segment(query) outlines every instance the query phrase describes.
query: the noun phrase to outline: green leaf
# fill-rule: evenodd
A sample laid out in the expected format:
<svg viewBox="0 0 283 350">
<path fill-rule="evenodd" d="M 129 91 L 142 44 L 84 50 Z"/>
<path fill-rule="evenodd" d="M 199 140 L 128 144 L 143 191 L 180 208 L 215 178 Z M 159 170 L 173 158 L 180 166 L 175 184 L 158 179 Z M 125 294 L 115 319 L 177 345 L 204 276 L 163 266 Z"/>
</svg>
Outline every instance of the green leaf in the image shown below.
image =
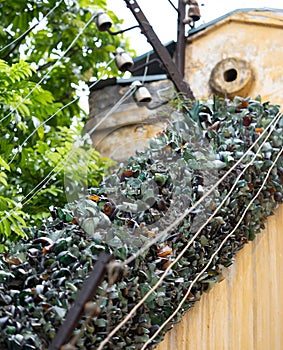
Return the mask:
<svg viewBox="0 0 283 350">
<path fill-rule="evenodd" d="M 0 166 L 4 167 L 6 170 L 10 171 L 10 167 L 6 161 L 0 156 Z"/>
<path fill-rule="evenodd" d="M 3 172 L 0 172 L 0 184 L 1 182 L 4 186 L 8 186 L 8 184 L 6 180 L 7 179 L 7 175 Z"/>
</svg>

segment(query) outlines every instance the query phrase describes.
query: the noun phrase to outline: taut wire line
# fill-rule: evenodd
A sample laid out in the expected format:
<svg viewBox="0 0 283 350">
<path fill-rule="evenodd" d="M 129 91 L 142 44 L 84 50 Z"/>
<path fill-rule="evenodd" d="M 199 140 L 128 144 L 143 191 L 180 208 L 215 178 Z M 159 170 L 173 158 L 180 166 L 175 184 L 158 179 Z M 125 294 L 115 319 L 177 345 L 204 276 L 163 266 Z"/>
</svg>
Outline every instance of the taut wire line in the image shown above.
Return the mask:
<svg viewBox="0 0 283 350">
<path fill-rule="evenodd" d="M 58 64 L 66 54 L 72 47 L 86 28 L 93 20 L 93 19 L 98 15 L 94 13 L 90 18 L 80 30 L 79 32 L 68 47 L 64 52 L 58 59 L 54 64 L 53 66 L 49 67 L 48 71 L 30 91 L 15 108 L 11 108 L 13 109 L 5 116 L 0 120 L 0 123 L 7 118 L 15 111 L 17 110 L 17 108 L 23 104 L 33 92 L 44 80 L 50 73 Z"/>
<path fill-rule="evenodd" d="M 218 212 L 229 197 L 235 187 L 237 182 L 250 165 L 253 164 L 254 159 L 256 158 L 260 151 L 263 146 L 263 142 L 257 151 L 254 155 L 252 160 L 249 162 L 238 176 L 229 192 L 228 193 L 213 213 L 201 227 L 183 249 L 178 255 L 174 261 L 169 265 L 163 273 L 158 281 L 145 295 L 140 301 L 140 302 L 133 307 L 128 315 L 115 327 L 101 343 L 97 350 L 101 350 L 118 330 L 134 315 L 137 310 L 145 301 L 158 287 L 165 278 L 170 269 L 178 262 L 190 246 L 194 241 L 201 231 L 210 221 L 216 214 Z M 276 125 L 275 121 L 277 122 L 281 116 L 278 112 L 276 118 L 267 126 L 266 131 L 272 124 L 274 124 L 265 139 L 264 142 L 268 139 L 274 129 Z M 126 265 L 125 263 L 128 259 L 120 264 L 122 265 Z M 224 177 L 227 173 L 221 178 L 222 182 Z M 246 154 L 251 150 L 249 149 L 245 154 Z M 260 138 L 255 141 L 258 142 Z M 137 257 L 135 254 L 135 258 Z"/>
<path fill-rule="evenodd" d="M 60 112 L 78 100 L 79 100 L 80 97 L 78 96 L 63 106 L 59 109 L 52 115 L 49 117 L 35 128 L 22 143 L 18 148 L 17 152 L 14 155 L 8 164 L 9 165 L 10 165 L 18 154 L 21 153 L 21 150 L 27 141 L 35 134 L 38 129 L 44 125 L 54 117 Z M 114 60 L 116 58 L 114 58 L 109 61 L 104 69 L 102 75 L 105 71 Z M 93 87 L 100 82 L 102 78 L 96 81 L 89 86 L 89 89 L 93 88 Z"/>
<path fill-rule="evenodd" d="M 63 0 L 59 0 L 61 1 L 57 2 L 53 8 L 39 21 L 34 25 L 28 29 L 18 37 L 4 47 L 0 49 L 0 53 L 1 52 L 12 45 L 23 37 L 29 32 L 31 31 L 39 25 L 45 19 L 60 5 Z"/>
<path fill-rule="evenodd" d="M 138 251 L 123 262 L 124 265 L 127 265 L 133 261 L 139 256 L 149 249 L 152 245 L 157 243 L 160 239 L 176 227 L 180 223 L 195 209 L 196 209 L 199 204 L 216 189 L 227 176 L 240 164 L 245 157 L 259 141 L 267 131 L 269 127 L 273 124 L 278 121 L 281 116 L 280 111 L 276 116 L 253 143 L 249 148 L 235 164 L 217 181 L 213 187 L 209 190 L 191 207 L 185 210 L 183 214 L 163 231 L 154 238 L 147 244 L 138 250 Z"/>
<path fill-rule="evenodd" d="M 168 1 L 173 8 L 174 8 L 176 12 L 178 12 L 178 8 L 175 6 L 171 0 L 168 0 Z"/>
<path fill-rule="evenodd" d="M 136 91 L 136 86 L 130 86 L 129 90 L 125 93 L 125 94 L 106 114 L 92 129 L 87 132 L 88 135 L 90 136 L 109 116 L 111 114 L 120 107 L 121 104 Z"/>
<path fill-rule="evenodd" d="M 146 65 L 144 71 L 142 82 L 143 85 L 148 72 L 148 65 Z M 146 63 L 150 62 L 149 61 L 150 56 L 150 52 L 148 52 L 147 55 L 146 59 Z"/>
<path fill-rule="evenodd" d="M 62 163 L 58 163 L 41 182 L 35 187 L 24 197 L 21 202 L 17 202 L 16 207 L 7 212 L 7 213 L 0 221 L 0 223 L 4 221 L 7 218 L 11 216 L 14 211 L 15 208 L 24 206 L 27 202 L 28 202 L 40 191 L 41 187 L 40 187 L 43 183 L 45 184 L 49 182 L 51 178 L 51 176 L 55 176 L 56 175 L 64 168 L 67 163 L 68 159 L 70 158 L 74 151 L 74 149 L 72 149 L 69 153 L 66 160 Z M 112 113 L 128 98 L 135 92 L 136 87 L 130 87 L 130 88 L 112 108 L 106 115 L 98 124 L 93 127 L 91 131 L 93 132 L 97 127 L 99 125 Z M 89 132 L 83 136 L 83 140 L 85 140 L 87 136 L 88 133 L 89 136 L 90 134 Z M 61 168 L 55 172 L 56 168 L 60 166 L 61 164 Z M 29 199 L 28 197 L 36 190 L 36 191 Z M 28 199 L 24 202 L 22 202 L 22 201 L 26 199 Z"/>
<path fill-rule="evenodd" d="M 192 282 L 188 290 L 176 309 L 170 316 L 159 328 L 154 334 L 144 345 L 141 349 L 141 350 L 145 350 L 147 345 L 149 345 L 156 337 L 160 332 L 172 319 L 178 312 L 187 299 L 190 293 L 193 286 L 204 273 L 206 271 L 216 255 L 217 255 L 225 243 L 233 234 L 237 229 L 244 218 L 247 212 L 252 204 L 257 198 L 262 190 L 267 181 L 269 176 L 277 161 L 283 152 L 283 148 L 282 147 L 273 163 L 270 167 L 264 180 L 262 184 L 257 193 L 249 203 L 245 210 L 244 211 L 240 219 L 237 223 L 233 230 L 223 239 L 221 243 L 217 249 L 212 255 L 210 259 L 204 268 L 198 273 L 196 277 Z"/>
</svg>

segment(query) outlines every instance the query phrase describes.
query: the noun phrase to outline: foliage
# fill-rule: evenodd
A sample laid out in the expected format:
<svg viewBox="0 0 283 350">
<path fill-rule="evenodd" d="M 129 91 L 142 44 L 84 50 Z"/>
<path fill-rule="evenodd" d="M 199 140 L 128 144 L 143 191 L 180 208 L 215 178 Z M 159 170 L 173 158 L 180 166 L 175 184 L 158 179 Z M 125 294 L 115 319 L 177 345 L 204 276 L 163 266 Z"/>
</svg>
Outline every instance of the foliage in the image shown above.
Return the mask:
<svg viewBox="0 0 283 350">
<path fill-rule="evenodd" d="M 109 53 L 114 52 L 117 47 L 124 47 L 128 45 L 120 36 L 112 36 L 105 32 L 99 33 L 93 19 L 86 25 L 98 9 L 106 9 L 106 0 L 51 0 L 47 1 L 35 0 L 22 1 L 16 0 L 12 2 L 6 1 L 0 1 L 0 47 L 4 48 L 0 52 L 0 58 L 10 63 L 17 63 L 20 57 L 33 65 L 36 72 L 32 77 L 33 81 L 37 82 L 44 77 L 42 84 L 44 89 L 52 92 L 56 102 L 67 103 L 75 96 L 76 89 L 80 90 L 80 81 L 88 82 L 92 78 L 100 77 L 110 59 Z M 64 118 L 64 125 L 70 125 L 72 117 L 80 112 L 77 102 L 68 107 L 61 116 L 60 126 Z M 117 68 L 112 63 L 106 75 L 117 75 Z M 119 26 L 120 22 L 113 12 L 107 11 L 114 23 Z M 39 26 L 35 25 L 54 8 L 56 4 L 58 5 Z M 81 34 L 74 44 L 69 48 L 78 34 Z M 8 43 L 18 39 L 15 43 L 5 48 Z M 57 123 L 56 118 L 52 123 Z M 62 55 L 67 50 L 66 55 Z"/>
<path fill-rule="evenodd" d="M 5 61 L 0 61 L 0 102 L 1 108 L 0 119 L 3 118 L 0 134 L 0 162 L 1 166 L 0 179 L 1 196 L 0 201 L 0 231 L 2 244 L 10 240 L 14 240 L 18 237 L 24 237 L 28 231 L 27 225 L 36 224 L 49 214 L 49 207 L 52 203 L 56 205 L 63 205 L 66 201 L 64 190 L 64 173 L 61 168 L 61 163 L 67 162 L 65 157 L 69 156 L 80 133 L 81 123 L 76 127 L 68 127 L 63 125 L 54 126 L 52 120 L 45 122 L 47 116 L 57 114 L 59 121 L 62 114 L 57 111 L 63 106 L 55 101 L 51 93 L 38 85 L 35 89 L 36 84 L 29 80 L 33 72 L 28 63 L 21 61 L 10 66 Z M 84 157 L 88 156 L 89 160 L 87 164 L 87 179 L 82 179 L 96 186 L 101 181 L 105 167 L 110 163 L 105 159 L 101 158 L 97 152 L 93 150 L 86 138 L 84 149 Z M 21 103 L 15 116 L 9 115 L 10 108 L 14 108 Z M 72 161 L 76 163 L 78 169 L 79 163 L 75 153 Z M 51 183 L 48 182 L 50 173 L 52 174 Z M 28 99 L 24 100 L 26 95 L 30 95 Z M 1 244 L 1 250 L 5 247 Z"/>
<path fill-rule="evenodd" d="M 45 224 L 34 232 L 33 238 L 15 246 L 6 254 L 2 256 L 0 279 L 0 295 L 1 349 L 46 349 L 54 336 L 98 256 L 103 251 L 113 254 L 117 260 L 123 260 L 137 252 L 138 248 L 151 241 L 162 232 L 167 233 L 127 267 L 124 275 L 107 291 L 107 295 L 103 297 L 101 314 L 89 324 L 77 345 L 81 349 L 95 348 L 104 338 L 106 333 L 121 321 L 148 290 L 152 288 L 166 268 L 172 263 L 203 223 L 215 210 L 231 189 L 231 193 L 218 213 L 202 230 L 180 260 L 174 265 L 161 284 L 128 322 L 105 347 L 105 349 L 139 349 L 170 315 L 177 307 L 196 276 L 208 264 L 207 270 L 193 286 L 185 303 L 171 323 L 178 322 L 183 312 L 192 307 L 204 291 L 208 292 L 221 278 L 221 269 L 232 264 L 235 254 L 264 227 L 264 221 L 283 200 L 283 155 L 274 162 L 283 145 L 282 116 L 267 141 L 260 141 L 208 197 L 192 212 L 166 232 L 166 228 L 176 220 L 190 207 L 222 176 L 234 165 L 274 119 L 278 112 L 279 108 L 256 100 L 235 99 L 233 103 L 218 100 L 213 106 L 196 103 L 191 110 L 184 106 L 184 110 L 168 129 L 151 142 L 150 147 L 146 151 L 131 158 L 128 163 L 104 181 L 99 187 L 91 189 L 89 197 L 71 204 L 63 209 L 54 207 L 49 225 Z M 210 263 L 212 255 L 235 226 L 235 222 L 240 224 Z M 254 200 L 269 170 L 275 165 L 257 198 Z M 98 293 L 102 293 L 107 284 L 105 280 Z M 156 338 L 155 343 L 160 341 L 166 329 Z M 238 181 L 235 180 L 245 168 Z"/>
<path fill-rule="evenodd" d="M 105 73 L 112 52 L 119 46 L 126 47 L 126 43 L 121 36 L 111 36 L 107 33 L 98 33 L 93 17 L 98 9 L 106 9 L 106 0 L 52 0 L 48 1 L 34 0 L 0 1 L 0 107 L 1 130 L 0 135 L 0 161 L 1 165 L 0 178 L 1 193 L 0 208 L 0 251 L 4 250 L 4 244 L 26 235 L 30 226 L 35 225 L 48 215 L 50 205 L 64 205 L 66 198 L 64 191 L 64 182 L 71 172 L 67 169 L 64 180 L 63 171 L 59 171 L 64 162 L 76 164 L 76 174 L 87 173 L 80 181 L 96 186 L 102 178 L 106 167 L 110 165 L 109 161 L 100 157 L 98 153 L 90 148 L 89 141 L 85 137 L 80 148 L 88 159 L 87 170 L 80 165 L 78 152 L 73 152 L 75 139 L 79 137 L 82 130 L 82 120 L 87 117 L 79 104 L 78 94 L 87 93 L 86 88 L 83 84 L 90 80 L 95 80 L 104 75 L 117 75 L 118 71 L 113 63 Z M 108 11 L 115 25 L 121 23 L 113 13 Z M 51 181 L 47 178 L 48 174 L 52 174 Z M 73 183 L 79 180 L 73 177 Z"/>
</svg>

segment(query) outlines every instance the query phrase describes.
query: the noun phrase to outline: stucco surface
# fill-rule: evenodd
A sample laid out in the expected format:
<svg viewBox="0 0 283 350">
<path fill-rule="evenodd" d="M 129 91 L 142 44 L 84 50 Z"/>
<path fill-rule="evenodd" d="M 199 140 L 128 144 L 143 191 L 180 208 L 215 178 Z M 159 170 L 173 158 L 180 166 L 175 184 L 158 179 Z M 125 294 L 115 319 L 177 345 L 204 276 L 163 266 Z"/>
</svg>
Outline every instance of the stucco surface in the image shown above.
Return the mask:
<svg viewBox="0 0 283 350">
<path fill-rule="evenodd" d="M 197 99 L 207 99 L 213 95 L 213 91 L 209 83 L 212 71 L 217 64 L 223 60 L 230 58 L 245 60 L 251 67 L 254 75 L 253 81 L 248 90 L 244 91 L 244 96 L 256 97 L 257 95 L 261 95 L 263 101 L 270 101 L 276 104 L 283 105 L 283 37 L 282 33 L 283 25 L 283 12 L 250 12 L 237 13 L 189 37 L 186 49 L 186 56 L 185 79 L 188 81 Z"/>
</svg>

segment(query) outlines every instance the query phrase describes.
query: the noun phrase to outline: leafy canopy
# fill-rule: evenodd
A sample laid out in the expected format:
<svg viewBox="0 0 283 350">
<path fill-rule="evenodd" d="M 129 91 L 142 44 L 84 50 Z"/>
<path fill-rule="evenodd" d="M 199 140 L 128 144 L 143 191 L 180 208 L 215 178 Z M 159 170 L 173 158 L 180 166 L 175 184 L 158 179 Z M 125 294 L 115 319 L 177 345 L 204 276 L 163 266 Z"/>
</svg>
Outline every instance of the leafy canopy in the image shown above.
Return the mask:
<svg viewBox="0 0 283 350">
<path fill-rule="evenodd" d="M 94 14 L 99 8 L 106 9 L 106 0 L 53 0 L 47 1 L 41 0 L 15 1 L 0 1 L 0 117 L 1 121 L 0 140 L 0 244 L 26 235 L 29 227 L 48 215 L 50 205 L 62 205 L 66 202 L 63 167 L 66 162 L 67 157 L 72 158 L 72 164 L 77 164 L 76 173 L 80 173 L 80 163 L 76 158 L 80 155 L 71 153 L 75 140 L 81 132 L 85 115 L 79 104 L 78 93 L 83 83 L 100 78 L 102 74 L 117 75 L 118 71 L 113 64 L 105 71 L 110 58 L 109 52 L 114 52 L 117 47 L 128 46 L 121 37 L 98 32 L 93 19 Z M 91 148 L 89 140 L 84 139 L 83 149 L 88 160 L 87 179 L 82 179 L 93 186 L 98 184 L 110 163 Z M 113 13 L 108 12 L 115 24 L 119 26 L 119 21 Z M 4 247 L 0 245 L 0 250 Z"/>
<path fill-rule="evenodd" d="M 30 0 L 26 1 L 16 0 L 14 1 L 0 1 L 0 48 L 17 39 L 15 43 L 0 52 L 0 58 L 10 63 L 18 62 L 20 57 L 31 64 L 36 72 L 31 79 L 38 82 L 48 71 L 48 76 L 44 78 L 43 85 L 45 89 L 51 91 L 56 101 L 66 104 L 74 96 L 76 88 L 80 81 L 88 82 L 91 77 L 99 77 L 110 60 L 109 53 L 114 52 L 117 47 L 127 45 L 120 36 L 112 36 L 104 32 L 99 32 L 93 20 L 86 26 L 96 10 L 106 9 L 106 0 Z M 68 123 L 67 118 L 78 112 L 78 104 L 73 104 L 68 109 L 70 114 L 64 113 L 64 122 Z M 107 73 L 111 75 L 117 75 L 117 69 L 113 63 Z M 107 11 L 114 23 L 120 24 L 117 18 L 112 11 Z M 70 46 L 83 29 L 83 32 L 71 47 Z M 40 24 L 35 25 L 50 12 L 51 12 Z M 61 55 L 68 49 L 67 53 L 62 58 Z M 60 63 L 55 62 L 61 57 Z M 56 4 L 58 5 L 52 12 Z"/>
</svg>

